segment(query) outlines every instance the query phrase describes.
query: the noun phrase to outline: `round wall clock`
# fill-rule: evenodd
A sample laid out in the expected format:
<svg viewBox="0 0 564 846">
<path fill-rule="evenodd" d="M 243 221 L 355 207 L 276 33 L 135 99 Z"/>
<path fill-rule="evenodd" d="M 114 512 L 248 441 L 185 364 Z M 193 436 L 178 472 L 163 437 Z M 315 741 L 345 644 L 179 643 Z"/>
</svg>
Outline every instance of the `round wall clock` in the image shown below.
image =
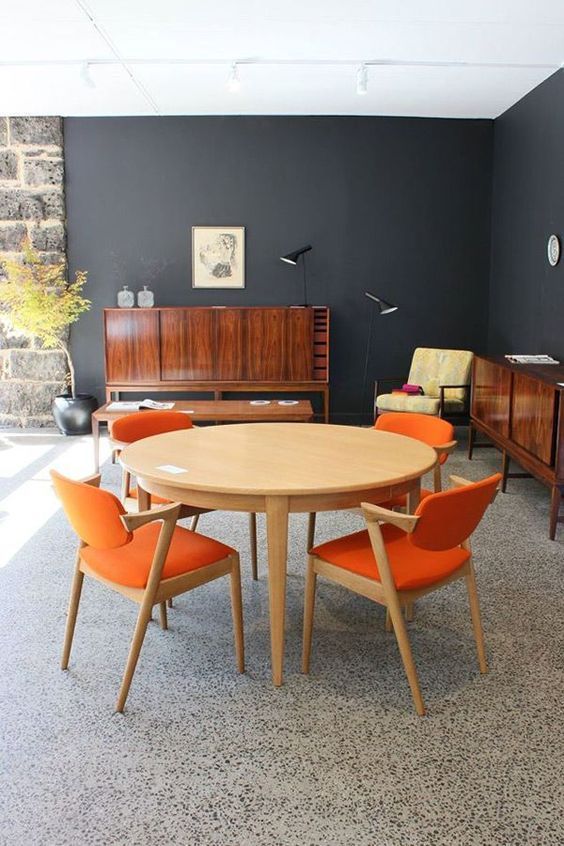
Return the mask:
<svg viewBox="0 0 564 846">
<path fill-rule="evenodd" d="M 561 249 L 560 240 L 558 236 L 554 234 L 551 234 L 548 240 L 547 247 L 547 252 L 549 264 L 553 267 L 557 265 L 559 261 L 560 257 Z"/>
</svg>

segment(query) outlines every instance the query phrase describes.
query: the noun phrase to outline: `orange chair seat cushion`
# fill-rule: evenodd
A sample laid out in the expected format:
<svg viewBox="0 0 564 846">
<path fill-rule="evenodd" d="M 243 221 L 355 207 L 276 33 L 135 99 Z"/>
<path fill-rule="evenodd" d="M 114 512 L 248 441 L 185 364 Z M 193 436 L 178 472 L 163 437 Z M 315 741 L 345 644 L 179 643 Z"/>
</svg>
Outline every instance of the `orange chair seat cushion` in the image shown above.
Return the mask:
<svg viewBox="0 0 564 846">
<path fill-rule="evenodd" d="M 162 524 L 157 522 L 145 525 L 134 531 L 132 540 L 124 546 L 112 549 L 97 549 L 87 546 L 81 550 L 81 558 L 101 577 L 121 585 L 142 589 L 146 586 L 149 573 Z M 215 540 L 180 527 L 176 526 L 161 577 L 164 580 L 190 572 L 222 560 L 235 551 L 233 549 Z"/>
<path fill-rule="evenodd" d="M 151 494 L 150 496 L 152 505 L 161 504 L 169 504 L 171 501 L 167 499 L 156 494 Z M 138 499 L 138 488 L 135 486 L 129 489 L 128 497 L 135 499 Z"/>
<path fill-rule="evenodd" d="M 403 508 L 407 507 L 407 495 L 403 494 L 404 495 L 399 495 L 383 503 L 378 503 L 379 507 L 391 510 L 395 508 Z M 420 492 L 420 501 L 432 494 L 432 490 L 422 488 Z"/>
<path fill-rule="evenodd" d="M 401 530 L 388 524 L 381 527 L 395 584 L 398 590 L 415 590 L 435 584 L 458 570 L 470 558 L 470 552 L 459 547 L 439 552 L 417 548 L 409 542 L 408 535 Z M 367 529 L 317 546 L 312 550 L 312 554 L 334 565 L 374 580 L 380 581 L 380 576 Z"/>
</svg>

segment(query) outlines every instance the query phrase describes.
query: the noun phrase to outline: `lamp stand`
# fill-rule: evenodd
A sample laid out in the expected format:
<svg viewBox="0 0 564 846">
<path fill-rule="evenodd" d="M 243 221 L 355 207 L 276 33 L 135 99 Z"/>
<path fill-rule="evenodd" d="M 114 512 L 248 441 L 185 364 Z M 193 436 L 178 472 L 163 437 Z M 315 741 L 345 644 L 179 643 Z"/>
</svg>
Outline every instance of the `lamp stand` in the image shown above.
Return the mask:
<svg viewBox="0 0 564 846">
<path fill-rule="evenodd" d="M 368 369 L 373 330 L 375 308 L 370 308 L 370 318 L 367 339 L 366 348 L 364 369 L 361 399 L 361 407 L 360 409 L 361 417 L 364 413 L 364 406 L 367 383 Z"/>
<path fill-rule="evenodd" d="M 300 304 L 301 307 L 308 307 L 307 282 L 306 258 L 306 254 L 304 252 L 302 255 L 303 273 L 303 303 Z"/>
</svg>

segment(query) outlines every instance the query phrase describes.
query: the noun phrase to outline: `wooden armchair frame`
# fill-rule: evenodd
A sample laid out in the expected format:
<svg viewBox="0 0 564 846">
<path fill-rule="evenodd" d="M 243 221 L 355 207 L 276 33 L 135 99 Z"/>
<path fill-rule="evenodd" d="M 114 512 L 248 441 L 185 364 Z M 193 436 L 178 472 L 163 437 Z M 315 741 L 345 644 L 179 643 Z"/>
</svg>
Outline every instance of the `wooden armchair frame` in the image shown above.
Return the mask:
<svg viewBox="0 0 564 846">
<path fill-rule="evenodd" d="M 318 574 L 386 607 L 386 631 L 394 630 L 417 714 L 423 717 L 425 709 L 402 609 L 407 611 L 414 601 L 455 581 L 465 579 L 480 672 L 488 672 L 475 575 L 471 554 L 470 538 L 466 539 L 461 546 L 470 552 L 470 558 L 454 573 L 430 586 L 415 590 L 398 590 L 394 581 L 380 524 L 389 523 L 408 533 L 413 532 L 420 518 L 414 515 L 399 513 L 363 502 L 362 509 L 365 518 L 381 581 L 370 579 L 325 561 L 315 555 L 310 555 L 308 559 L 305 592 L 302 661 L 302 672 L 309 673 L 312 640 L 316 585 Z M 473 483 L 456 476 L 450 476 L 454 488 Z"/>
<path fill-rule="evenodd" d="M 258 580 L 257 522 L 255 513 L 249 513 L 249 530 L 252 580 Z M 179 520 L 191 517 L 190 530 L 196 531 L 200 515 L 211 513 L 211 509 L 200 508 L 183 504 Z M 131 473 L 122 467 L 122 474 L 120 498 L 125 507 L 126 501 L 130 496 Z M 112 439 L 110 434 L 110 440 L 112 447 L 112 459 L 119 456 L 121 452 L 129 444 Z M 139 509 L 147 510 L 151 508 L 151 495 L 145 491 L 142 498 L 137 501 Z"/>
<path fill-rule="evenodd" d="M 116 712 L 123 712 L 153 607 L 159 604 L 161 628 L 167 629 L 167 600 L 225 575 L 230 575 L 231 599 L 237 669 L 244 673 L 244 642 L 239 554 L 235 552 L 223 559 L 184 574 L 163 580 L 162 572 L 181 510 L 181 505 L 173 503 L 154 510 L 122 515 L 120 519 L 128 531 L 133 531 L 151 522 L 162 521 L 162 526 L 155 549 L 145 588 L 136 588 L 118 584 L 102 577 L 91 568 L 80 554 L 86 545 L 81 539 L 77 552 L 66 626 L 61 664 L 63 671 L 68 667 L 84 576 L 88 575 L 131 600 L 140 606 L 128 657 L 116 705 Z M 100 474 L 79 480 L 99 488 Z"/>
</svg>

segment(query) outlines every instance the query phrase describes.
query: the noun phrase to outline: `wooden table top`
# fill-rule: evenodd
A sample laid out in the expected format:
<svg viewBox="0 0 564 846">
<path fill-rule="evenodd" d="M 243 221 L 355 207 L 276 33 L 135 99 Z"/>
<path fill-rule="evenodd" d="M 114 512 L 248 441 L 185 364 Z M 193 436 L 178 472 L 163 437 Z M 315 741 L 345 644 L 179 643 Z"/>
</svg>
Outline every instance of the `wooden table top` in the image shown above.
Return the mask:
<svg viewBox="0 0 564 846">
<path fill-rule="evenodd" d="M 206 421 L 215 420 L 241 421 L 258 420 L 288 420 L 294 418 L 306 420 L 314 415 L 310 400 L 300 400 L 291 405 L 282 404 L 277 400 L 270 400 L 268 405 L 254 405 L 248 400 L 194 400 L 192 401 L 174 401 L 174 406 L 169 410 L 187 413 L 194 420 Z M 109 411 L 107 406 L 111 403 L 105 403 L 92 414 L 100 422 L 111 421 L 135 412 L 129 411 Z"/>
<path fill-rule="evenodd" d="M 431 447 L 411 438 L 371 429 L 323 424 L 281 423 L 249 423 L 230 426 L 198 428 L 155 436 L 129 445 L 121 452 L 120 461 L 126 469 L 140 477 L 173 487 L 233 494 L 275 496 L 346 492 L 402 483 L 419 478 L 435 466 L 436 454 Z M 163 470 L 162 465 L 172 465 L 183 470 L 177 473 Z"/>
</svg>

